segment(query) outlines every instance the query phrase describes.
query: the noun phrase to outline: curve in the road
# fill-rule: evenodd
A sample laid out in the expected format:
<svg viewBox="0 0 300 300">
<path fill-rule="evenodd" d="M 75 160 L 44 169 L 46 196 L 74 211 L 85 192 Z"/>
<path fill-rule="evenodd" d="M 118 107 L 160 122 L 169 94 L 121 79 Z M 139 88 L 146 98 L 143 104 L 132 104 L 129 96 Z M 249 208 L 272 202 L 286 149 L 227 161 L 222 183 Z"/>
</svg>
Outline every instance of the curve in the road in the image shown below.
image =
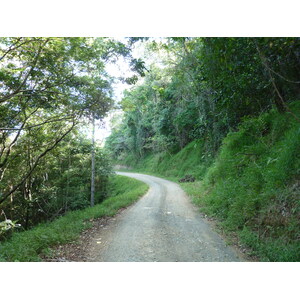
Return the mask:
<svg viewBox="0 0 300 300">
<path fill-rule="evenodd" d="M 209 262 L 224 261 L 239 261 L 243 260 L 238 252 L 233 248 L 227 245 L 221 237 L 215 232 L 211 228 L 207 222 L 203 220 L 196 207 L 191 204 L 187 196 L 178 184 L 156 177 L 142 174 L 132 173 L 116 172 L 120 175 L 131 177 L 142 181 L 148 184 L 150 188 L 147 194 L 121 214 L 95 238 L 95 242 L 100 240 L 90 254 L 92 261 L 131 262 L 151 261 L 172 262 L 176 261 L 185 262 L 194 262 L 205 261 Z"/>
</svg>

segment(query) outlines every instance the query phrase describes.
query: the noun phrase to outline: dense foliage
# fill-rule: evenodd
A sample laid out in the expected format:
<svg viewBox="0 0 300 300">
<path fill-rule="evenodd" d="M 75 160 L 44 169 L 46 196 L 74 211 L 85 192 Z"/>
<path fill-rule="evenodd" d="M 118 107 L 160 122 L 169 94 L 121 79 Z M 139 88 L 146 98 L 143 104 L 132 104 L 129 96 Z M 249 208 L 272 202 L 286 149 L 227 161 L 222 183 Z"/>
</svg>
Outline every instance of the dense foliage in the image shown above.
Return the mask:
<svg viewBox="0 0 300 300">
<path fill-rule="evenodd" d="M 222 222 L 222 226 L 227 230 L 238 232 L 242 242 L 252 248 L 254 254 L 258 254 L 261 259 L 271 261 L 300 261 L 300 187 L 299 183 L 300 169 L 300 152 L 299 125 L 297 121 L 286 113 L 280 114 L 273 110 L 257 117 L 246 120 L 240 124 L 238 131 L 230 133 L 223 141 L 220 152 L 212 166 L 208 169 L 201 186 L 196 193 L 193 183 L 186 189 L 191 189 L 195 202 L 202 206 L 205 213 L 218 217 Z M 290 104 L 293 111 L 300 115 L 300 101 Z"/>
<path fill-rule="evenodd" d="M 52 254 L 51 247 L 60 244 L 65 244 L 76 240 L 83 230 L 92 226 L 93 219 L 105 216 L 112 216 L 116 214 L 120 208 L 125 207 L 139 199 L 147 190 L 148 186 L 144 183 L 135 179 L 122 176 L 110 177 L 108 187 L 110 191 L 110 196 L 101 203 L 94 206 L 80 210 L 69 212 L 65 215 L 51 222 L 40 224 L 30 230 L 23 232 L 14 232 L 11 239 L 0 244 L 0 261 L 40 261 L 46 257 L 51 258 Z"/>
<path fill-rule="evenodd" d="M 164 58 L 165 68 L 152 65 L 144 81 L 126 93 L 121 105 L 124 111 L 122 123 L 116 127 L 107 141 L 107 147 L 111 152 L 114 159 L 120 164 L 131 165 L 137 170 L 178 179 L 190 174 L 200 181 L 182 184 L 184 188 L 205 213 L 218 219 L 223 229 L 229 232 L 235 232 L 235 238 L 244 245 L 249 246 L 253 254 L 259 255 L 260 259 L 270 261 L 299 261 L 300 245 L 300 215 L 299 190 L 300 170 L 299 143 L 300 113 L 299 109 L 300 89 L 300 38 L 172 38 L 163 44 L 151 43 L 149 47 L 153 50 L 164 49 L 166 54 Z"/>
<path fill-rule="evenodd" d="M 0 38 L 0 239 L 7 238 L 9 233 L 20 224 L 23 230 L 65 214 L 70 210 L 82 209 L 89 205 L 90 194 L 95 188 L 96 194 L 91 203 L 100 203 L 108 196 L 108 177 L 111 171 L 107 149 L 114 160 L 169 176 L 193 175 L 197 179 L 204 179 L 200 188 L 199 182 L 185 186 L 207 212 L 219 218 L 227 229 L 240 231 L 240 239 L 268 260 L 298 260 L 299 246 L 299 131 L 300 61 L 300 38 L 186 38 L 182 37 L 161 39 L 129 38 L 127 45 L 109 38 L 17 38 Z M 113 105 L 112 79 L 105 70 L 106 62 L 115 62 L 120 55 L 126 58 L 134 75 L 128 78 L 119 78 L 135 86 L 126 91 L 120 105 L 124 113 L 122 121 L 115 126 L 104 150 L 97 147 L 80 133 L 79 124 L 102 119 Z M 151 64 L 147 64 L 140 58 L 133 58 L 129 48 L 137 42 L 144 43 Z"/>
<path fill-rule="evenodd" d="M 299 99 L 300 87 L 299 75 L 300 69 L 300 38 L 173 38 L 164 43 L 149 42 L 149 47 L 153 56 L 153 51 L 165 50 L 164 67 L 160 68 L 155 65 L 151 65 L 144 81 L 126 93 L 121 104 L 125 113 L 122 125 L 114 131 L 107 143 L 107 147 L 111 149 L 115 158 L 120 157 L 121 153 L 131 154 L 138 159 L 150 152 L 175 152 L 195 139 L 202 139 L 208 154 L 215 155 L 219 148 L 222 140 L 230 130 L 235 130 L 242 119 L 248 116 L 255 116 L 274 107 L 281 112 L 287 111 L 291 113 L 289 107 L 290 102 Z"/>
<path fill-rule="evenodd" d="M 112 106 L 112 78 L 105 72 L 105 64 L 114 60 L 121 55 L 131 60 L 130 49 L 122 43 L 109 38 L 62 38 L 16 37 L 16 38 L 0 38 L 0 207 L 2 226 L 1 232 L 6 231 L 8 222 L 14 221 L 9 226 L 13 227 L 15 221 L 27 228 L 41 221 L 52 219 L 68 210 L 85 207 L 89 196 L 90 174 L 90 143 L 80 135 L 78 129 L 82 123 L 92 119 L 101 120 Z M 102 150 L 96 148 L 96 203 L 104 199 L 106 194 L 106 182 L 110 168 Z M 139 61 L 132 61 L 132 68 L 137 70 L 141 68 Z"/>
</svg>

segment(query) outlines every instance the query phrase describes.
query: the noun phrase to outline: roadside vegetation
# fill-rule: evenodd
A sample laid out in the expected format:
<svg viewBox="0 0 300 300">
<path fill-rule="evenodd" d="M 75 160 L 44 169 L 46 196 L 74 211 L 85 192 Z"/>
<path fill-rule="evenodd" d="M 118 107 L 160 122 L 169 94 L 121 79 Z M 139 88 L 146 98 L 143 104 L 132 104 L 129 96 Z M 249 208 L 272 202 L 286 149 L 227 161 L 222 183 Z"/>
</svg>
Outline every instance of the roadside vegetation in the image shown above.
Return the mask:
<svg viewBox="0 0 300 300">
<path fill-rule="evenodd" d="M 178 181 L 183 181 L 181 185 L 205 214 L 215 218 L 224 232 L 237 238 L 239 244 L 247 246 L 250 250 L 250 254 L 257 256 L 263 261 L 300 261 L 300 86 L 299 80 L 300 60 L 300 38 L 178 38 L 169 40 L 165 45 L 148 45 L 153 48 L 161 48 L 171 55 L 165 55 L 165 68 L 152 67 L 144 82 L 126 93 L 122 105 L 124 111 L 123 120 L 114 130 L 107 142 L 106 147 L 117 164 L 131 166 L 135 170 L 163 176 Z"/>
<path fill-rule="evenodd" d="M 300 183 L 299 179 L 300 161 L 300 152 L 299 125 L 291 118 L 288 122 L 286 117 L 273 111 L 264 114 L 257 118 L 250 119 L 242 123 L 238 131 L 229 134 L 224 140 L 216 160 L 208 170 L 201 184 L 195 183 L 184 184 L 184 188 L 192 197 L 194 202 L 201 206 L 201 210 L 211 216 L 217 217 L 221 222 L 222 227 L 228 232 L 232 231 L 236 232 L 241 242 L 252 249 L 252 254 L 259 256 L 261 260 L 272 261 L 300 261 Z M 298 112 L 300 107 L 298 102 Z"/>
<path fill-rule="evenodd" d="M 135 199 L 147 188 L 134 189 L 118 180 L 111 185 L 112 162 L 133 166 L 137 169 L 181 180 L 183 186 L 202 210 L 218 219 L 225 230 L 236 234 L 240 242 L 250 247 L 262 260 L 277 261 L 299 261 L 300 245 L 299 189 L 300 67 L 300 38 L 220 38 L 178 37 L 159 39 L 128 37 L 124 43 L 111 38 L 1 37 L 0 42 L 0 254 L 1 260 L 35 260 L 48 246 L 73 239 L 82 229 L 89 225 L 88 219 L 111 213 Z M 122 109 L 123 115 L 114 119 L 112 132 L 103 150 L 94 140 L 94 124 L 90 141 L 82 132 L 83 125 L 100 123 L 112 108 Z M 110 77 L 106 69 L 107 63 L 117 63 L 119 56 L 126 60 L 132 72 L 130 77 L 118 77 L 121 81 L 132 85 L 124 94 L 122 101 L 115 106 L 113 98 L 113 84 L 118 79 Z M 132 47 L 139 43 L 145 45 L 145 58 L 132 57 Z"/>
<path fill-rule="evenodd" d="M 238 238 L 240 244 L 245 245 L 250 250 L 249 255 L 254 255 L 264 261 L 300 261 L 300 183 L 299 179 L 300 161 L 300 152 L 299 125 L 294 119 L 273 110 L 256 118 L 252 118 L 244 121 L 237 131 L 229 133 L 223 141 L 219 154 L 212 160 L 205 161 L 203 158 L 204 152 L 200 141 L 193 141 L 176 154 L 151 154 L 135 163 L 130 157 L 124 160 L 123 164 L 131 165 L 136 172 L 144 172 L 155 175 L 162 176 L 177 182 L 188 174 L 195 178 L 195 182 L 184 182 L 180 184 L 195 204 L 199 206 L 201 211 L 216 220 L 220 229 L 231 237 Z M 300 101 L 291 105 L 295 112 L 300 112 Z"/>
<path fill-rule="evenodd" d="M 99 203 L 106 198 L 108 177 L 111 170 L 107 156 L 99 146 L 94 147 L 84 132 L 91 123 L 102 120 L 113 106 L 113 95 L 112 80 L 105 68 L 107 64 L 121 56 L 131 62 L 132 70 L 138 74 L 136 62 L 131 56 L 130 43 L 126 45 L 111 38 L 61 37 L 0 37 L 0 241 L 5 238 L 14 224 L 19 224 L 25 229 L 29 229 L 42 222 L 53 220 L 69 211 L 84 208 L 90 205 L 91 194 L 93 194 L 95 204 Z M 92 173 L 91 160 L 96 171 Z M 91 186 L 95 187 L 95 194 L 91 192 Z M 91 172 L 94 179 L 91 185 Z M 91 159 L 91 152 L 96 159 Z M 129 77 L 122 79 L 131 81 Z"/>
<path fill-rule="evenodd" d="M 100 218 L 106 216 L 112 216 L 116 214 L 118 210 L 131 204 L 140 198 L 149 188 L 146 184 L 134 179 L 122 176 L 112 176 L 109 182 L 109 197 L 101 203 L 89 208 L 69 212 L 65 215 L 58 218 L 52 222 L 42 223 L 29 230 L 21 232 L 14 232 L 8 241 L 1 242 L 0 247 L 0 261 L 41 261 L 40 255 L 50 255 L 51 252 L 50 247 L 60 244 L 65 244 L 76 240 L 82 231 L 90 227 L 93 219 Z"/>
<path fill-rule="evenodd" d="M 107 154 L 94 139 L 95 125 L 91 131 L 92 141 L 87 138 L 88 125 L 101 122 L 113 105 L 113 78 L 106 72 L 106 65 L 121 57 L 129 63 L 134 74 L 133 78 L 122 78 L 122 80 L 133 83 L 141 68 L 141 63 L 131 57 L 131 47 L 135 41 L 128 39 L 126 45 L 112 38 L 68 37 L 1 37 L 0 42 L 0 249 L 0 256 L 15 260 L 33 259 L 39 251 L 52 242 L 63 241 L 64 234 L 67 241 L 83 225 L 72 221 L 72 216 L 81 216 L 78 210 L 102 203 L 111 194 L 109 180 L 112 170 Z M 47 224 L 53 220 L 58 232 L 62 231 L 61 235 L 48 233 Z M 22 233 L 16 235 L 11 233 L 34 229 L 32 233 Z M 61 225 L 71 229 L 65 232 Z M 64 220 L 67 213 L 77 211 L 71 214 Z M 14 250 L 19 254 L 13 255 Z M 10 246 L 3 245 L 14 245 L 7 251 Z M 104 205 L 107 214 L 108 208 Z M 20 255 L 22 249 L 24 256 Z"/>
</svg>

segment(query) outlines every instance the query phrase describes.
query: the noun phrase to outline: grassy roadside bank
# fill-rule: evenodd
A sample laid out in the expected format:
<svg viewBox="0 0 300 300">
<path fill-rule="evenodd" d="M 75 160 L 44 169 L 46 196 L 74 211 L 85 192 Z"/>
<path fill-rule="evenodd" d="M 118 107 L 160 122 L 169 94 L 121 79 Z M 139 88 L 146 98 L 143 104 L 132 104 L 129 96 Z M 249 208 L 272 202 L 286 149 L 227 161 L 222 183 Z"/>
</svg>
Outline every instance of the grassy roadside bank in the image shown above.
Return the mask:
<svg viewBox="0 0 300 300">
<path fill-rule="evenodd" d="M 176 154 L 162 153 L 150 154 L 142 160 L 135 162 L 129 155 L 125 161 L 117 162 L 133 166 L 131 171 L 142 172 L 176 181 L 186 175 L 192 175 L 196 178 L 196 182 L 180 183 L 183 188 L 202 212 L 215 219 L 225 234 L 235 236 L 240 244 L 244 245 L 252 250 L 251 254 L 259 257 L 261 261 L 300 261 L 300 129 L 299 122 L 288 113 L 281 114 L 273 110 L 254 118 L 250 118 L 241 123 L 237 131 L 229 133 L 224 140 L 217 156 L 212 160 L 205 152 L 202 142 L 196 139 Z M 300 102 L 296 101 L 291 107 L 295 115 L 300 115 Z"/>
<path fill-rule="evenodd" d="M 72 211 L 50 223 L 41 224 L 30 230 L 23 232 L 16 232 L 8 241 L 0 243 L 0 261 L 23 261 L 27 262 L 34 261 L 41 261 L 39 254 L 47 254 L 49 247 L 70 242 L 76 240 L 82 231 L 90 227 L 92 219 L 100 218 L 106 216 L 112 216 L 116 214 L 118 210 L 131 204 L 140 198 L 148 190 L 148 186 L 144 183 L 134 179 L 122 176 L 114 176 L 111 180 L 111 196 L 101 203 L 91 208 L 87 208 L 82 210 Z"/>
</svg>

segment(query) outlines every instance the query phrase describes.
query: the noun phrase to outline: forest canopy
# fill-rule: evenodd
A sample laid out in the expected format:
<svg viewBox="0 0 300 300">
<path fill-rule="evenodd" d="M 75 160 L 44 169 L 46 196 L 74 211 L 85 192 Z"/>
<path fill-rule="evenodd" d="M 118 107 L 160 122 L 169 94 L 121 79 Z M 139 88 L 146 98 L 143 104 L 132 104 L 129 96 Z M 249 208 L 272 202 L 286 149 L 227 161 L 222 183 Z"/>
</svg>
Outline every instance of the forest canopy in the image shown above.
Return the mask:
<svg viewBox="0 0 300 300">
<path fill-rule="evenodd" d="M 160 51 L 164 51 L 164 56 L 160 64 L 152 64 L 146 73 L 145 80 L 125 93 L 121 106 L 125 112 L 123 122 L 113 133 L 107 141 L 107 145 L 117 158 L 123 153 L 133 154 L 137 159 L 152 151 L 156 152 L 167 151 L 175 152 L 182 148 L 194 139 L 204 139 L 209 155 L 216 155 L 222 140 L 230 130 L 236 130 L 242 120 L 251 116 L 256 116 L 263 112 L 267 111 L 273 107 L 280 112 L 289 112 L 295 119 L 300 120 L 289 108 L 289 103 L 299 99 L 300 87 L 299 75 L 300 71 L 300 38 L 199 38 L 177 37 L 165 39 L 161 41 L 148 40 L 148 48 L 151 56 L 159 55 Z"/>
<path fill-rule="evenodd" d="M 16 220 L 26 227 L 41 220 L 48 219 L 65 211 L 86 205 L 86 198 L 88 198 L 90 147 L 78 129 L 82 123 L 92 119 L 101 120 L 113 105 L 112 78 L 105 69 L 105 64 L 115 61 L 120 55 L 132 62 L 133 70 L 136 64 L 130 54 L 130 47 L 111 38 L 97 38 L 73 37 L 69 38 L 35 37 L 0 38 L 0 203 L 1 219 L 8 218 Z M 81 191 L 71 193 L 72 187 L 82 174 L 81 180 L 76 187 L 82 186 L 85 196 L 80 201 L 75 200 Z M 97 159 L 103 166 L 98 168 L 99 176 L 108 173 L 107 162 L 102 159 L 103 154 L 99 153 Z M 99 201 L 105 197 L 105 180 L 100 180 L 103 187 Z M 73 203 L 67 202 L 73 197 Z"/>
<path fill-rule="evenodd" d="M 130 166 L 137 172 L 154 174 L 178 181 L 193 201 L 205 215 L 217 220 L 219 226 L 234 243 L 238 240 L 238 244 L 249 248 L 249 254 L 265 261 L 299 261 L 300 245 L 300 150 L 300 38 L 199 38 L 175 37 L 158 41 L 148 40 L 148 51 L 152 55 L 163 53 L 160 63 L 150 65 L 143 81 L 126 91 L 121 104 L 123 119 L 115 127 L 106 144 L 115 162 L 122 166 Z"/>
<path fill-rule="evenodd" d="M 112 163 L 139 166 L 141 171 L 154 171 L 163 176 L 187 176 L 195 181 L 195 186 L 187 185 L 195 198 L 212 214 L 221 218 L 230 230 L 240 231 L 241 239 L 270 260 L 292 260 L 297 258 L 299 229 L 299 187 L 299 147 L 300 39 L 295 37 L 269 38 L 237 38 L 175 37 L 163 38 L 135 37 L 118 40 L 111 38 L 62 38 L 17 37 L 0 38 L 0 239 L 8 239 L 10 230 L 19 223 L 23 231 L 40 223 L 53 220 L 71 210 L 77 210 L 103 202 L 113 191 L 109 183 L 112 173 Z M 94 128 L 91 141 L 79 128 L 85 123 L 94 124 L 116 108 L 123 114 L 115 113 L 112 132 L 102 149 L 94 141 Z M 131 75 L 117 74 L 114 79 L 106 70 L 109 63 L 120 67 L 120 57 L 127 62 Z M 132 85 L 124 93 L 120 102 L 116 103 L 114 92 L 116 80 Z M 145 57 L 133 56 L 135 44 L 145 49 Z M 282 254 L 281 249 L 288 249 Z"/>
</svg>

